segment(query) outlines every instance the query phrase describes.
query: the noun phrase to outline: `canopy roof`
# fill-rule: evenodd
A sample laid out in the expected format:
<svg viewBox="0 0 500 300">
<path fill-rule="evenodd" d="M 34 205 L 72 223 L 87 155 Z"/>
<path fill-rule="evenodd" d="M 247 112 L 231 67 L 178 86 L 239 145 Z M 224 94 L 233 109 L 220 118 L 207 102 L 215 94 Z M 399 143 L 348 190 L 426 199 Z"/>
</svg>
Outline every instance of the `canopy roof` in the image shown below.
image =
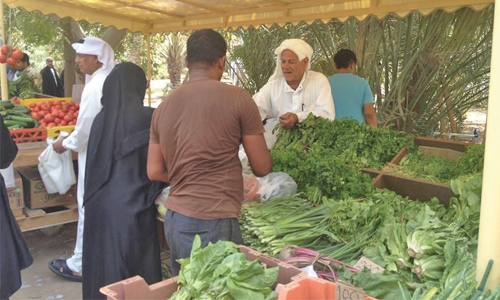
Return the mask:
<svg viewBox="0 0 500 300">
<path fill-rule="evenodd" d="M 264 25 L 268 26 L 275 24 L 282 25 L 288 23 L 294 24 L 304 21 L 309 23 L 319 20 L 326 22 L 332 19 L 344 20 L 350 17 L 354 17 L 361 20 L 370 15 L 382 17 L 390 13 L 395 13 L 403 17 L 411 11 L 419 11 L 425 15 L 436 9 L 441 9 L 451 12 L 463 7 L 468 7 L 479 10 L 494 2 L 494 0 L 445 0 L 441 1 L 419 0 L 3 0 L 10 8 L 21 7 L 29 11 L 37 10 L 46 15 L 55 14 L 61 18 L 70 17 L 76 20 L 85 20 L 91 23 L 100 23 L 106 26 L 114 26 L 120 29 L 127 29 L 134 32 L 139 31 L 145 34 L 152 33 L 178 31 L 189 31 L 202 28 L 224 29 Z"/>
</svg>

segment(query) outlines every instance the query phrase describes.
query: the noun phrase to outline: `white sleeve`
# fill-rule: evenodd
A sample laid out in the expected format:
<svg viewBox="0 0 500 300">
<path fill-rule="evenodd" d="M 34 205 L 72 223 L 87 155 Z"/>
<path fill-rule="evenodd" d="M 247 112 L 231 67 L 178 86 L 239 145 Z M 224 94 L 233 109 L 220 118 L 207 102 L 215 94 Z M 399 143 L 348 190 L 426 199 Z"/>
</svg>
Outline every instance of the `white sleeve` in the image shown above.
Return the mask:
<svg viewBox="0 0 500 300">
<path fill-rule="evenodd" d="M 331 88 L 328 80 L 325 76 L 321 74 L 320 76 L 316 76 L 313 82 L 314 86 L 312 87 L 315 91 L 315 105 L 312 113 L 316 116 L 322 117 L 327 119 L 334 120 L 335 118 L 335 112 L 332 93 L 331 92 Z M 309 112 L 298 112 L 297 115 L 300 123 L 306 118 Z"/>
<path fill-rule="evenodd" d="M 270 106 L 271 104 L 271 90 L 270 85 L 271 84 L 267 83 L 253 96 L 253 98 L 257 105 L 260 114 L 261 120 L 264 120 L 267 116 L 271 117 L 275 117 L 277 116 L 272 116 L 272 111 Z"/>
<path fill-rule="evenodd" d="M 71 134 L 63 142 L 63 147 L 70 150 L 77 152 L 81 151 L 87 145 L 92 124 L 96 115 L 98 114 L 101 109 L 101 102 L 100 104 L 102 93 L 100 90 L 92 89 L 89 93 L 81 102 L 78 116 L 75 128 Z"/>
</svg>

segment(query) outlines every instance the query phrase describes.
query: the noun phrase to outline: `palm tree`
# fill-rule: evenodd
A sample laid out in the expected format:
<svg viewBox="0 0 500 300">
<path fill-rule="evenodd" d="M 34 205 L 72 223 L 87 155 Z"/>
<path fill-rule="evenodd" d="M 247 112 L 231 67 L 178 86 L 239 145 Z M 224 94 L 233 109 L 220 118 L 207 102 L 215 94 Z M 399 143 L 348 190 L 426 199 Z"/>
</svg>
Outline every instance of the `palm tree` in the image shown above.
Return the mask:
<svg viewBox="0 0 500 300">
<path fill-rule="evenodd" d="M 182 84 L 181 78 L 184 65 L 183 61 L 185 56 L 186 50 L 186 36 L 180 33 L 171 33 L 166 36 L 165 42 L 158 45 L 160 55 L 166 60 L 167 64 L 167 68 L 169 76 L 169 82 L 164 90 L 166 94 L 167 93 L 173 90 Z"/>
<path fill-rule="evenodd" d="M 277 27 L 241 30 L 235 32 L 244 43 L 231 51 L 232 57 L 238 57 L 243 61 L 247 78 L 242 85 L 252 93 L 258 90 L 268 79 L 274 70 L 274 49 L 285 38 L 299 37 L 308 42 L 315 50 L 312 60 L 312 68 L 328 76 L 334 73 L 333 55 L 341 48 L 350 48 L 358 55 L 357 75 L 367 79 L 376 97 L 376 105 L 379 124 L 415 134 L 426 135 L 437 130 L 452 132 L 457 131 L 466 111 L 475 105 L 487 103 L 491 52 L 493 13 L 493 4 L 481 11 L 477 12 L 465 7 L 453 13 L 436 11 L 426 16 L 414 11 L 403 18 L 396 15 L 389 15 L 382 19 L 372 16 L 362 20 L 350 19 L 344 22 L 333 20 L 325 24 L 317 22 L 310 25 L 302 23 L 295 26 L 289 25 L 282 28 Z"/>
</svg>

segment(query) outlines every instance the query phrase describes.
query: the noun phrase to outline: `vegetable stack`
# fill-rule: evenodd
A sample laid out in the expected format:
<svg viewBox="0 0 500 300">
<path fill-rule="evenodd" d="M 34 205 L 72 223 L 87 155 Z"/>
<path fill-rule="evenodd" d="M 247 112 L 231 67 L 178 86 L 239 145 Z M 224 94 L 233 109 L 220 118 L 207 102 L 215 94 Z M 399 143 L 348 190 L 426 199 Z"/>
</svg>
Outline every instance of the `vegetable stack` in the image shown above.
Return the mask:
<svg viewBox="0 0 500 300">
<path fill-rule="evenodd" d="M 29 115 L 31 111 L 29 108 L 23 105 L 19 105 L 14 103 L 9 100 L 2 100 L 0 103 L 0 114 L 2 115 L 4 122 L 8 129 L 16 129 L 31 128 L 38 127 L 37 121 Z"/>
</svg>

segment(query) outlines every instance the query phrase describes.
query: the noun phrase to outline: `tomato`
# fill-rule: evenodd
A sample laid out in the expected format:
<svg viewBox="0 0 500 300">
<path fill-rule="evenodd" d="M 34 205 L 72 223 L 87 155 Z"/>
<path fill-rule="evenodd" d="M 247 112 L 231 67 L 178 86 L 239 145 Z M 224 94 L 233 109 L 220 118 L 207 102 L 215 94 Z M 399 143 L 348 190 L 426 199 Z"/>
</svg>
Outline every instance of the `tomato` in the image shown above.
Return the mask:
<svg viewBox="0 0 500 300">
<path fill-rule="evenodd" d="M 55 118 L 54 117 L 51 113 L 49 113 L 44 116 L 44 120 L 47 122 L 53 122 Z"/>
<path fill-rule="evenodd" d="M 1 54 L 0 55 L 0 63 L 6 63 L 7 59 L 7 57 L 5 55 Z"/>
<path fill-rule="evenodd" d="M 10 57 L 8 57 L 6 61 L 6 64 L 10 67 L 14 67 L 16 63 L 16 60 L 14 58 Z"/>
<path fill-rule="evenodd" d="M 39 112 L 40 118 L 44 118 L 48 113 L 47 111 L 41 110 Z"/>
<path fill-rule="evenodd" d="M 35 112 L 39 112 L 40 110 L 40 108 L 36 106 L 30 109 L 32 110 L 30 111 Z"/>
<path fill-rule="evenodd" d="M 73 114 L 68 114 L 64 116 L 63 119 L 64 121 L 69 122 L 74 120 Z"/>
<path fill-rule="evenodd" d="M 40 116 L 39 113 L 35 112 L 32 112 L 31 115 L 31 117 L 35 119 L 35 120 L 39 120 Z"/>
<path fill-rule="evenodd" d="M 68 125 L 74 125 L 77 123 L 75 121 L 72 121 L 68 122 Z"/>
<path fill-rule="evenodd" d="M 15 49 L 17 50 L 15 50 L 11 53 L 11 57 L 17 60 L 20 60 L 23 56 L 23 52 L 19 50 Z"/>
<path fill-rule="evenodd" d="M 51 122 L 47 124 L 47 128 L 57 127 L 55 126 L 57 125 L 53 122 Z"/>
<path fill-rule="evenodd" d="M 68 125 L 68 122 L 64 120 L 61 120 L 59 125 L 64 126 Z"/>
<path fill-rule="evenodd" d="M 59 124 L 60 124 L 61 120 L 59 117 L 57 117 L 54 119 L 54 123 Z"/>
<path fill-rule="evenodd" d="M 0 48 L 0 50 L 1 54 L 6 55 L 8 55 L 10 50 L 10 47 L 7 45 L 2 45 Z"/>
<path fill-rule="evenodd" d="M 63 119 L 65 117 L 66 113 L 64 111 L 60 111 L 59 114 L 59 118 Z"/>
</svg>

